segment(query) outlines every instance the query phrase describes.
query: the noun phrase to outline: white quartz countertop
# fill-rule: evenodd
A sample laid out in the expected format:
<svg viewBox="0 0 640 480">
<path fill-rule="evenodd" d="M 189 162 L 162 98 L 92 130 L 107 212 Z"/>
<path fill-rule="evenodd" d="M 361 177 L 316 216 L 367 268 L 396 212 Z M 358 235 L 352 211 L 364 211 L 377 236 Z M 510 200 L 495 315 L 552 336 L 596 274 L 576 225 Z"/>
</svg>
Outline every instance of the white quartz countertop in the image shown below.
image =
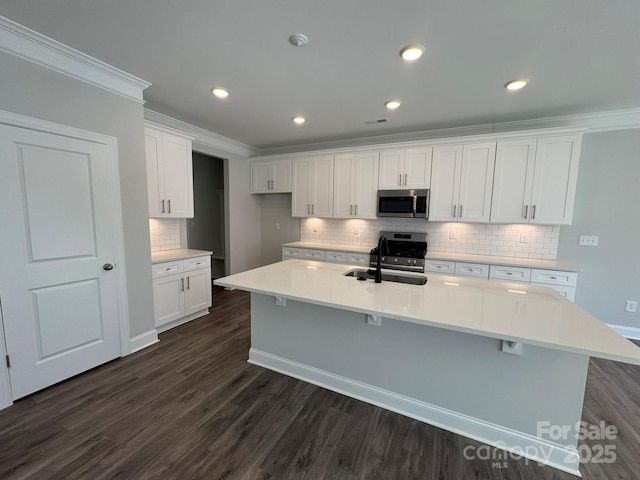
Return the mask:
<svg viewBox="0 0 640 480">
<path fill-rule="evenodd" d="M 545 287 L 434 275 L 428 275 L 427 285 L 419 286 L 388 282 L 377 284 L 372 280 L 362 281 L 342 275 L 353 266 L 299 260 L 288 260 L 215 280 L 217 285 L 332 307 L 473 334 L 640 365 L 640 348 L 573 303 L 549 288 Z"/>
<path fill-rule="evenodd" d="M 178 260 L 183 259 L 207 255 L 212 255 L 212 251 L 199 250 L 195 249 L 173 249 L 171 250 L 155 251 L 151 253 L 152 264 L 168 261 Z"/>
<path fill-rule="evenodd" d="M 373 247 L 358 245 L 333 244 L 303 241 L 296 241 L 283 244 L 282 247 L 291 247 L 311 249 L 315 249 L 350 252 L 355 253 L 364 253 L 368 254 Z"/>
<path fill-rule="evenodd" d="M 426 259 L 431 260 L 438 260 L 508 266 L 574 272 L 579 272 L 583 269 L 561 261 L 523 258 L 457 253 L 438 252 L 427 251 Z M 290 247 L 327 250 L 343 251 L 359 253 L 369 253 L 373 247 L 367 246 L 334 244 L 304 241 L 297 241 L 283 244 L 282 247 Z"/>
</svg>

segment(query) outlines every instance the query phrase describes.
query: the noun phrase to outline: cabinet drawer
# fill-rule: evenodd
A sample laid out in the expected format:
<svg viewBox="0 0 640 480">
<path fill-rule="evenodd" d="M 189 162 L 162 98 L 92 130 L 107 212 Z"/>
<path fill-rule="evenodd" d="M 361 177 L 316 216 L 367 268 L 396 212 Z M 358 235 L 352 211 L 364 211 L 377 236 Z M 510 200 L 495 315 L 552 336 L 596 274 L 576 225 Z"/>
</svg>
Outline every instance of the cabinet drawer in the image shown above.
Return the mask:
<svg viewBox="0 0 640 480">
<path fill-rule="evenodd" d="M 209 268 L 211 264 L 211 257 L 207 255 L 208 256 L 197 257 L 186 259 L 184 261 L 184 271 L 188 271 L 195 270 L 203 268 Z"/>
<path fill-rule="evenodd" d="M 531 269 L 527 268 L 499 266 L 492 265 L 490 268 L 489 278 L 492 280 L 521 283 L 529 283 L 531 278 Z"/>
<path fill-rule="evenodd" d="M 370 255 L 368 254 L 349 253 L 347 256 L 347 262 L 348 264 L 357 265 L 362 265 L 369 266 L 370 260 Z"/>
<path fill-rule="evenodd" d="M 303 257 L 304 259 L 320 261 L 324 261 L 325 257 L 325 251 L 323 250 L 318 250 L 304 249 L 303 252 Z"/>
<path fill-rule="evenodd" d="M 455 267 L 455 276 L 479 278 L 488 279 L 489 275 L 489 265 L 481 264 L 456 262 Z"/>
<path fill-rule="evenodd" d="M 443 261 L 437 261 L 425 260 L 425 272 L 429 272 L 453 276 L 455 272 L 455 262 Z"/>
<path fill-rule="evenodd" d="M 176 261 L 159 263 L 152 266 L 152 278 L 157 278 L 175 274 L 183 272 L 183 262 L 181 259 Z"/>
<path fill-rule="evenodd" d="M 550 270 L 533 269 L 531 276 L 531 283 L 537 283 L 564 286 L 577 286 L 577 273 L 573 272 L 556 271 Z"/>
<path fill-rule="evenodd" d="M 324 254 L 324 260 L 325 262 L 334 263 L 346 263 L 347 256 L 347 252 L 333 251 L 325 251 Z"/>
<path fill-rule="evenodd" d="M 285 258 L 302 258 L 303 256 L 303 250 L 299 248 L 289 247 L 283 247 L 282 250 L 282 257 Z"/>
</svg>

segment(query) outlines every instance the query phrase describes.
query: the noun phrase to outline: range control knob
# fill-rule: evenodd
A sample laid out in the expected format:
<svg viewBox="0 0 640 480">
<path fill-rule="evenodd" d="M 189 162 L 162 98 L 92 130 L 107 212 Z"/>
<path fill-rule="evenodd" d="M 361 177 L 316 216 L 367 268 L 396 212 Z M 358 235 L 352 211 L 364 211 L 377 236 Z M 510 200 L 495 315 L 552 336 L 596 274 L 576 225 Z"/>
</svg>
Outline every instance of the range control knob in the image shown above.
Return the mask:
<svg viewBox="0 0 640 480">
<path fill-rule="evenodd" d="M 417 263 L 417 259 L 414 259 L 413 262 L 414 265 L 418 264 Z"/>
<path fill-rule="evenodd" d="M 407 259 L 407 264 L 410 265 L 411 263 L 411 259 Z"/>
<path fill-rule="evenodd" d="M 381 256 L 381 262 L 385 262 L 386 260 L 387 259 L 383 256 L 382 258 Z"/>
<path fill-rule="evenodd" d="M 397 263 L 398 263 L 398 258 L 396 258 L 398 257 L 394 258 L 394 262 Z"/>
</svg>

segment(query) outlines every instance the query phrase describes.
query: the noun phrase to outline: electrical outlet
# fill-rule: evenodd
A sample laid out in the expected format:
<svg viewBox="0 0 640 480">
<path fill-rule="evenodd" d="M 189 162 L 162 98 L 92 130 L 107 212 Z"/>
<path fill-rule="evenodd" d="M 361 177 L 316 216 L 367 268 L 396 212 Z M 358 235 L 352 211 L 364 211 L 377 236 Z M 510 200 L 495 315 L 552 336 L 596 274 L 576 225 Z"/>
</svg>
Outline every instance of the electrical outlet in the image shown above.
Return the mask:
<svg viewBox="0 0 640 480">
<path fill-rule="evenodd" d="M 280 230 L 280 223 L 276 222 L 275 225 L 275 230 Z"/>
<path fill-rule="evenodd" d="M 449 234 L 449 238 L 455 240 L 457 238 L 457 234 L 456 230 L 450 230 Z"/>
<path fill-rule="evenodd" d="M 360 230 L 358 228 L 355 228 L 352 230 L 353 236 L 359 237 L 357 236 L 360 236 Z"/>
<path fill-rule="evenodd" d="M 635 313 L 637 310 L 637 302 L 635 301 L 627 301 L 625 310 L 626 312 Z"/>
<path fill-rule="evenodd" d="M 579 240 L 579 246 L 585 246 L 594 247 L 598 246 L 599 238 L 598 236 L 584 235 L 580 235 Z"/>
<path fill-rule="evenodd" d="M 529 237 L 527 233 L 521 233 L 520 236 L 520 243 L 524 244 L 528 244 L 529 242 Z"/>
</svg>

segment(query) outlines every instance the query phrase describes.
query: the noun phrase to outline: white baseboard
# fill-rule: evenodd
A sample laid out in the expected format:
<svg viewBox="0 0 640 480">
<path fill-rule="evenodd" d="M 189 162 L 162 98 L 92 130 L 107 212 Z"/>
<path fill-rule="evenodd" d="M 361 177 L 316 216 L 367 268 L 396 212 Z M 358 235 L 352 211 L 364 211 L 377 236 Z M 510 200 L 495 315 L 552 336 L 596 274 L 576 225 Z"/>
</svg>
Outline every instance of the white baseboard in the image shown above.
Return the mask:
<svg viewBox="0 0 640 480">
<path fill-rule="evenodd" d="M 618 333 L 628 339 L 640 340 L 640 328 L 636 327 L 632 327 L 612 324 L 606 324 L 611 328 Z"/>
<path fill-rule="evenodd" d="M 130 339 L 131 353 L 134 353 L 147 347 L 158 342 L 158 332 L 154 329 L 137 336 Z"/>
<path fill-rule="evenodd" d="M 405 396 L 367 384 L 356 381 L 255 349 L 251 347 L 248 362 L 256 365 L 261 366 L 383 408 L 504 450 L 577 476 L 581 476 L 579 470 L 580 460 L 579 451 L 495 424 Z"/>
</svg>

